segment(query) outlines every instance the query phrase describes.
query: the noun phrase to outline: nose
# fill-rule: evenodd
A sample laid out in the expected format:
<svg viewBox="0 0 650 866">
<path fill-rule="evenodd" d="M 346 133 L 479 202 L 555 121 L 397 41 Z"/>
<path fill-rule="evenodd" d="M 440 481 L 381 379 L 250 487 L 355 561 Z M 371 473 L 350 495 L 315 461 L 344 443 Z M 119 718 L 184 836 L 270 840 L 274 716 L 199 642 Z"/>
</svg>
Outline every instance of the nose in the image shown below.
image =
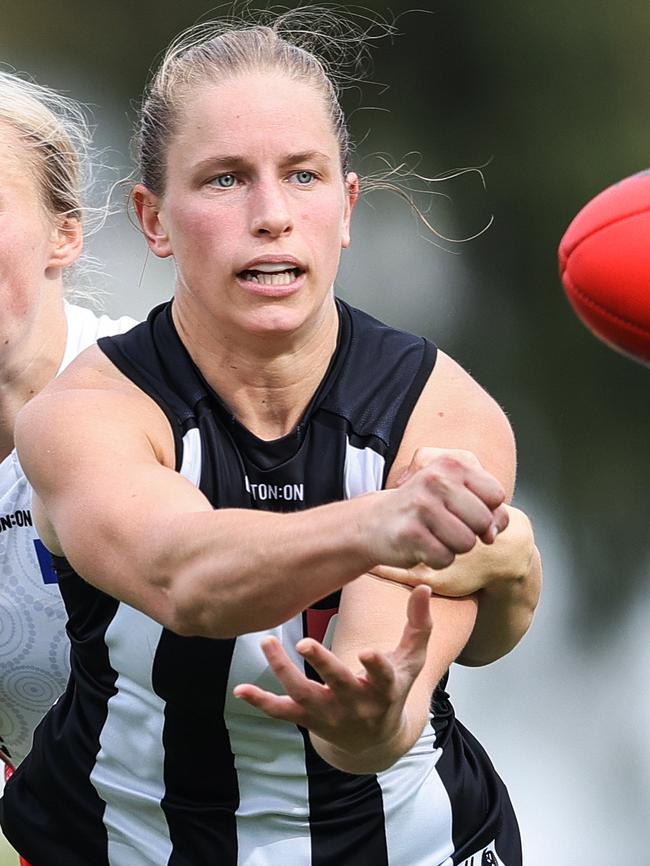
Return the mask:
<svg viewBox="0 0 650 866">
<path fill-rule="evenodd" d="M 290 233 L 293 227 L 293 219 L 286 193 L 277 182 L 258 183 L 250 200 L 250 228 L 253 235 L 261 237 L 277 238 Z"/>
</svg>

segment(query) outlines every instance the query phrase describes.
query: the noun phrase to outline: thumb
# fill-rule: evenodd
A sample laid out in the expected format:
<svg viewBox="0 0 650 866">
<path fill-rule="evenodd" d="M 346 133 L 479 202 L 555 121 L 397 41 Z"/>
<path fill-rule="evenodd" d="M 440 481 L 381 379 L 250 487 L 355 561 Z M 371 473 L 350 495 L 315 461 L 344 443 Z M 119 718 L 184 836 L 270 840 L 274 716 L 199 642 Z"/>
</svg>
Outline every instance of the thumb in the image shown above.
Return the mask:
<svg viewBox="0 0 650 866">
<path fill-rule="evenodd" d="M 427 648 L 433 624 L 431 616 L 430 605 L 431 591 L 429 587 L 421 585 L 411 591 L 407 607 L 407 620 L 399 643 L 395 651 L 395 656 L 402 658 L 409 668 L 415 668 L 414 673 L 418 673 L 424 663 Z"/>
</svg>

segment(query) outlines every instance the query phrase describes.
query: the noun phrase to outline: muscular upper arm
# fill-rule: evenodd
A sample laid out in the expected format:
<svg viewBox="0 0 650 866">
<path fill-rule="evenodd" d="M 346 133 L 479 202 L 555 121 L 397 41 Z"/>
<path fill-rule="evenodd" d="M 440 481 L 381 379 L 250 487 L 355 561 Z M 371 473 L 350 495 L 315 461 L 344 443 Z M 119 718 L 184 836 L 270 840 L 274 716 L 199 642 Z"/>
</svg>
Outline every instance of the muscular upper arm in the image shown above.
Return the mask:
<svg viewBox="0 0 650 866">
<path fill-rule="evenodd" d="M 58 380 L 28 404 L 20 414 L 16 428 L 16 442 L 21 462 L 39 500 L 39 530 L 54 553 L 64 553 L 76 570 L 102 590 L 149 613 L 163 623 L 170 618 L 166 606 L 167 575 L 158 560 L 160 541 L 177 514 L 211 509 L 206 499 L 191 483 L 173 471 L 173 438 L 168 424 L 155 405 L 135 389 L 114 386 L 92 373 L 86 376 L 72 371 L 70 376 Z"/>
<path fill-rule="evenodd" d="M 435 366 L 412 414 L 388 478 L 387 486 L 393 486 L 410 463 L 416 450 L 423 447 L 461 449 L 473 452 L 484 468 L 495 476 L 504 487 L 507 502 L 511 499 L 514 489 L 516 473 L 516 446 L 511 426 L 501 407 L 460 365 L 440 350 Z"/>
<path fill-rule="evenodd" d="M 514 488 L 516 469 L 515 443 L 510 424 L 498 404 L 452 358 L 440 352 L 434 369 L 411 416 L 386 484 L 393 487 L 410 463 L 416 450 L 424 447 L 472 450 L 484 467 L 498 478 L 510 499 Z M 344 588 L 334 638 L 334 651 L 354 667 L 358 665 L 356 655 L 360 649 L 368 647 L 390 649 L 396 644 L 404 624 L 408 589 L 365 575 Z M 413 698 L 421 710 L 426 708 L 431 690 L 454 659 L 459 655 L 470 636 L 476 619 L 477 603 L 475 597 L 447 598 L 433 596 L 431 603 L 434 626 L 426 664 Z"/>
</svg>

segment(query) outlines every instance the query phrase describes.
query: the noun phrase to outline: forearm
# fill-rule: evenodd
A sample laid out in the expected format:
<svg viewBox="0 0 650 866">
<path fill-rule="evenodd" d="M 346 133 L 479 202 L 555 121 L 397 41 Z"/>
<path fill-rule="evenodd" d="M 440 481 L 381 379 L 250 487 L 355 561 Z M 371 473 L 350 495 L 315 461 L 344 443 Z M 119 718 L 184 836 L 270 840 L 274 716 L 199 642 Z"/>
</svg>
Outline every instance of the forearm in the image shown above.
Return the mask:
<svg viewBox="0 0 650 866">
<path fill-rule="evenodd" d="M 350 727 L 348 735 L 343 726 L 338 726 L 336 744 L 310 733 L 312 743 L 322 758 L 345 772 L 356 773 L 376 773 L 388 768 L 411 749 L 422 733 L 429 711 L 431 693 L 468 638 L 476 618 L 476 602 L 473 598 L 451 599 L 432 597 L 429 604 L 433 630 L 427 646 L 423 667 L 409 691 L 403 706 L 397 706 L 377 720 L 371 733 L 365 732 L 362 737 L 355 736 L 355 727 Z M 338 658 L 352 671 L 358 670 L 368 648 L 391 655 L 391 648 L 400 643 L 399 623 L 411 591 L 365 575 L 347 585 L 343 591 L 332 649 Z"/>
<path fill-rule="evenodd" d="M 168 627 L 182 634 L 222 637 L 263 630 L 285 621 L 314 602 L 338 589 L 367 569 L 371 563 L 361 524 L 370 503 L 363 497 L 353 501 L 333 504 L 290 514 L 234 510 L 177 516 L 172 527 L 161 526 L 156 559 L 160 585 L 164 595 Z"/>
<path fill-rule="evenodd" d="M 529 571 L 520 577 L 513 577 L 493 582 L 474 594 L 478 602 L 478 612 L 475 627 L 457 662 L 469 666 L 479 666 L 488 664 L 507 654 L 518 644 L 530 626 L 540 595 L 542 579 L 541 561 L 538 549 L 534 548 Z"/>
</svg>

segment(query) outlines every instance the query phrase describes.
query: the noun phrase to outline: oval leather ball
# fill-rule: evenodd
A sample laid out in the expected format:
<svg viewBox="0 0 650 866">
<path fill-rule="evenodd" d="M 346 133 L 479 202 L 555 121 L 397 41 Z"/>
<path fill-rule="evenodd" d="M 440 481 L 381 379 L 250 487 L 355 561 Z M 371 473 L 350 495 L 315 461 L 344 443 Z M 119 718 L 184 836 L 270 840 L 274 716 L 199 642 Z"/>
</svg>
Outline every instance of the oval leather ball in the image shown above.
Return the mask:
<svg viewBox="0 0 650 866">
<path fill-rule="evenodd" d="M 586 204 L 567 228 L 559 247 L 559 261 L 561 280 L 568 299 L 580 319 L 596 336 L 615 349 L 644 363 L 650 362 L 650 170 L 627 178 L 606 189 Z"/>
</svg>

